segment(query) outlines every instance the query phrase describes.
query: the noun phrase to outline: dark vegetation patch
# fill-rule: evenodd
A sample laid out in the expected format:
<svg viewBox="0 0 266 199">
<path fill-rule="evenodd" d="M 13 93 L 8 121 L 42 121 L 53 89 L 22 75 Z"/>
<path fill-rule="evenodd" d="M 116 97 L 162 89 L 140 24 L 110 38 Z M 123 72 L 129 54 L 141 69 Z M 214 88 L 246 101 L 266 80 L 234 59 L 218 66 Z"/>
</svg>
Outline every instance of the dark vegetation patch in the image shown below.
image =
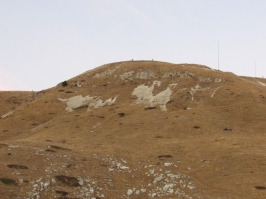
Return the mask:
<svg viewBox="0 0 266 199">
<path fill-rule="evenodd" d="M 65 91 L 65 93 L 75 93 L 72 91 Z"/>
<path fill-rule="evenodd" d="M 98 116 L 98 117 L 103 119 L 104 118 L 106 117 L 104 116 Z"/>
<path fill-rule="evenodd" d="M 167 158 L 172 158 L 172 155 L 159 155 L 158 158 L 162 160 L 162 159 Z"/>
<path fill-rule="evenodd" d="M 27 166 L 12 164 L 8 164 L 7 166 L 8 168 L 21 169 L 28 169 L 28 167 Z"/>
<path fill-rule="evenodd" d="M 193 128 L 198 129 L 201 127 L 196 125 L 194 126 L 193 127 Z"/>
<path fill-rule="evenodd" d="M 48 113 L 51 115 L 55 114 L 56 113 L 50 112 Z"/>
<path fill-rule="evenodd" d="M 69 186 L 73 186 L 75 187 L 80 186 L 79 183 L 79 182 L 75 177 L 71 177 L 62 175 L 58 175 L 60 176 L 55 176 L 55 179 L 59 182 L 65 185 Z"/>
<path fill-rule="evenodd" d="M 125 113 L 121 112 L 122 113 L 118 113 L 119 117 L 124 117 L 125 115 Z"/>
<path fill-rule="evenodd" d="M 58 92 L 64 92 L 64 90 L 58 90 Z"/>
<path fill-rule="evenodd" d="M 16 181 L 12 179 L 8 178 L 0 178 L 0 180 L 3 184 L 8 185 L 17 185 Z"/>
<path fill-rule="evenodd" d="M 265 186 L 255 186 L 256 189 L 261 190 L 265 190 L 266 188 Z"/>
<path fill-rule="evenodd" d="M 46 140 L 46 142 L 52 142 L 52 140 Z"/>
<path fill-rule="evenodd" d="M 64 196 L 68 195 L 68 192 L 64 191 L 60 191 L 56 190 L 56 194 L 58 194 L 62 196 Z"/>
<path fill-rule="evenodd" d="M 3 130 L 3 132 L 8 132 L 10 130 Z"/>
<path fill-rule="evenodd" d="M 11 153 L 7 153 L 7 155 L 13 155 Z"/>
<path fill-rule="evenodd" d="M 57 146 L 53 145 L 48 146 L 51 148 L 53 148 L 59 150 L 66 150 L 71 151 L 71 149 L 69 149 Z"/>
<path fill-rule="evenodd" d="M 183 107 L 183 110 L 187 110 L 188 107 Z"/>
<path fill-rule="evenodd" d="M 222 130 L 227 131 L 232 131 L 232 129 L 230 128 L 225 128 Z"/>
<path fill-rule="evenodd" d="M 0 143 L 0 148 L 3 147 L 8 147 L 8 145 L 3 143 Z"/>
<path fill-rule="evenodd" d="M 30 125 L 37 125 L 37 123 L 33 123 Z"/>
<path fill-rule="evenodd" d="M 144 108 L 144 110 L 150 110 L 157 109 L 157 107 L 148 107 Z"/>
<path fill-rule="evenodd" d="M 44 151 L 51 152 L 57 152 L 51 149 L 47 149 Z"/>
</svg>

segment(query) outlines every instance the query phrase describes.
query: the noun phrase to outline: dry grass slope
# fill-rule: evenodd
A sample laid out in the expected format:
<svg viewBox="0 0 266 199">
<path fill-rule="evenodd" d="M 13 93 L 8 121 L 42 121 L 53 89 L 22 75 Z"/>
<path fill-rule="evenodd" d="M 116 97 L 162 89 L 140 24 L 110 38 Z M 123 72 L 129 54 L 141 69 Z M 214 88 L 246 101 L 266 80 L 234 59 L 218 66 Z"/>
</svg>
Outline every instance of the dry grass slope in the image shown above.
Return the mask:
<svg viewBox="0 0 266 199">
<path fill-rule="evenodd" d="M 129 61 L 103 65 L 59 84 L 52 88 L 35 93 L 31 92 L 0 92 L 0 112 L 2 116 L 0 120 L 0 198 L 62 198 L 66 199 L 75 198 L 180 198 L 224 198 L 264 198 L 266 193 L 266 164 L 265 145 L 266 131 L 265 124 L 266 114 L 266 79 L 244 77 L 240 77 L 233 74 L 215 70 L 197 64 L 174 64 L 152 61 Z"/>
</svg>

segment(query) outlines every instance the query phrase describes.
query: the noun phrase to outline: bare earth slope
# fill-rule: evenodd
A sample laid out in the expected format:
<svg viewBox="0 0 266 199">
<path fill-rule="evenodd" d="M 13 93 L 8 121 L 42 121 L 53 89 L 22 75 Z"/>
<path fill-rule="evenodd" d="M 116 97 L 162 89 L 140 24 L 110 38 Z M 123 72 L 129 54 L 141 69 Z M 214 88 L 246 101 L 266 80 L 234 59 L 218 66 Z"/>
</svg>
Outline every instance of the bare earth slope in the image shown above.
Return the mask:
<svg viewBox="0 0 266 199">
<path fill-rule="evenodd" d="M 266 146 L 265 142 L 266 132 L 265 122 L 266 116 L 266 83 L 264 79 L 240 77 L 233 74 L 214 70 L 204 66 L 191 64 L 174 64 L 151 61 L 131 61 L 108 64 L 86 72 L 54 87 L 35 94 L 32 101 L 23 104 L 10 114 L 1 113 L 0 126 L 0 198 L 132 198 L 245 198 L 265 198 L 266 190 Z M 10 111 L 5 109 L 5 103 L 1 102 L 1 110 Z"/>
</svg>

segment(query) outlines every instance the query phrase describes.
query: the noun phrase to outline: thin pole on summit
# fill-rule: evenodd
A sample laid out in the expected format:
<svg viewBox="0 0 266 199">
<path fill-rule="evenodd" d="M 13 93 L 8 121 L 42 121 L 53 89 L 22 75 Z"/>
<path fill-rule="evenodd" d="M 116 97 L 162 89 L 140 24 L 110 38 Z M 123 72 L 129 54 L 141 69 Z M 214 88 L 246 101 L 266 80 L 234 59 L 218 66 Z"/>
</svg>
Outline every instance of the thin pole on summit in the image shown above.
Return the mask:
<svg viewBox="0 0 266 199">
<path fill-rule="evenodd" d="M 256 60 L 254 60 L 255 68 L 255 78 L 256 76 Z"/>
<path fill-rule="evenodd" d="M 219 69 L 219 39 L 218 41 L 218 71 Z"/>
</svg>

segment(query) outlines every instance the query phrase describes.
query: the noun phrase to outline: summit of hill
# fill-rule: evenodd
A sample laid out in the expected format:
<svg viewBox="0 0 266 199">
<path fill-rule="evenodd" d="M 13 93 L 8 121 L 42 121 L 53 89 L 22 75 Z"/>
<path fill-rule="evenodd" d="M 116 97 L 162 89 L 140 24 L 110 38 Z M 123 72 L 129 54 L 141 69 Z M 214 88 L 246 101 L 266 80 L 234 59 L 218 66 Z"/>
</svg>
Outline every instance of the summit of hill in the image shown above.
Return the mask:
<svg viewBox="0 0 266 199">
<path fill-rule="evenodd" d="M 121 198 L 236 198 L 263 198 L 266 190 L 266 166 L 265 143 L 266 129 L 265 124 L 266 114 L 266 80 L 262 78 L 241 77 L 231 73 L 212 69 L 206 66 L 194 64 L 176 64 L 154 61 L 132 61 L 106 64 L 62 82 L 54 87 L 37 92 L 0 92 L 0 195 L 4 198 Z"/>
</svg>

